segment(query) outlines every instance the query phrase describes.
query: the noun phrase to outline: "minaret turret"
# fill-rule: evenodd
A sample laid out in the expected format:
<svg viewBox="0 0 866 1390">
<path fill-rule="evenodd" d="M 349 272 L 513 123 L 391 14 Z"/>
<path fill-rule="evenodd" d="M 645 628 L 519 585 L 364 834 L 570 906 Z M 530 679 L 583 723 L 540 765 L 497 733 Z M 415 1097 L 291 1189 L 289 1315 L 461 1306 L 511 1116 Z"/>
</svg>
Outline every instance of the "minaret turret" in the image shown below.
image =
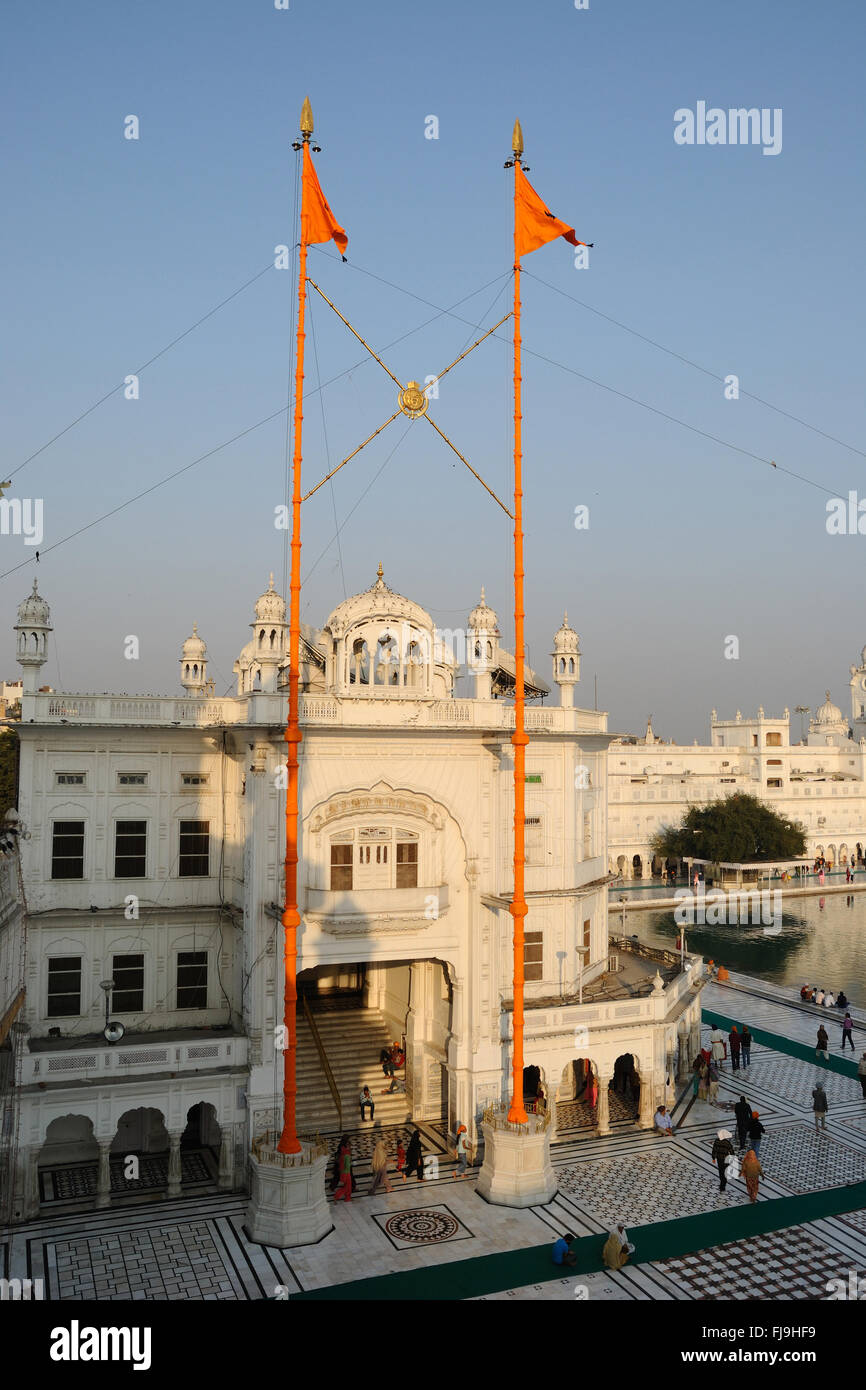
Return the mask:
<svg viewBox="0 0 866 1390">
<path fill-rule="evenodd" d="M 183 645 L 180 664 L 181 668 L 181 684 L 189 695 L 204 695 L 207 690 L 207 680 L 206 671 L 207 665 L 206 644 L 197 634 L 197 623 L 194 622 L 192 635 L 186 639 Z"/>
<path fill-rule="evenodd" d="M 496 612 L 486 604 L 485 590 L 482 585 L 480 601 L 468 616 L 467 670 L 475 677 L 475 699 L 490 700 L 492 695 L 492 673 L 497 663 L 500 634 Z"/>
<path fill-rule="evenodd" d="M 17 646 L 17 662 L 23 669 L 22 694 L 35 693 L 38 687 L 39 672 L 47 659 L 47 636 L 52 630 L 50 623 L 50 612 L 47 602 L 38 594 L 38 581 L 34 578 L 32 592 L 19 606 L 17 623 L 14 630 L 18 633 Z"/>
<path fill-rule="evenodd" d="M 557 632 L 554 639 L 553 666 L 553 678 L 560 688 L 560 703 L 562 708 L 573 708 L 573 687 L 580 679 L 580 654 L 578 633 L 569 625 L 566 611 L 562 627 Z"/>
</svg>

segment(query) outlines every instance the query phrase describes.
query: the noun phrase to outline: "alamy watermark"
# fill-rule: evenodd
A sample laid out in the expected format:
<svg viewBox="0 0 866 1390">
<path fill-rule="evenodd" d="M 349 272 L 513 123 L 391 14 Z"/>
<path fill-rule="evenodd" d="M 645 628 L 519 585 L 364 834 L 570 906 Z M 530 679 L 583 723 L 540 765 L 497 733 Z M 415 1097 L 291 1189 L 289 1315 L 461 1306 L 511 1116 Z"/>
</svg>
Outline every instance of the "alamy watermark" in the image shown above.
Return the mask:
<svg viewBox="0 0 866 1390">
<path fill-rule="evenodd" d="M 39 546 L 43 539 L 43 498 L 30 499 L 7 498 L 3 495 L 0 499 L 0 535 L 23 535 L 25 545 Z"/>
<path fill-rule="evenodd" d="M 768 890 L 735 892 L 708 899 L 702 894 L 694 895 L 689 889 L 680 889 L 675 896 L 677 904 L 674 911 L 674 920 L 679 926 L 760 925 L 773 934 L 777 934 L 781 930 L 782 918 L 782 892 Z"/>
<path fill-rule="evenodd" d="M 677 109 L 674 114 L 674 141 L 679 145 L 761 145 L 763 155 L 778 155 L 782 149 L 782 108 L 708 108 L 705 101 L 699 100 L 694 111 L 688 108 Z"/>
</svg>

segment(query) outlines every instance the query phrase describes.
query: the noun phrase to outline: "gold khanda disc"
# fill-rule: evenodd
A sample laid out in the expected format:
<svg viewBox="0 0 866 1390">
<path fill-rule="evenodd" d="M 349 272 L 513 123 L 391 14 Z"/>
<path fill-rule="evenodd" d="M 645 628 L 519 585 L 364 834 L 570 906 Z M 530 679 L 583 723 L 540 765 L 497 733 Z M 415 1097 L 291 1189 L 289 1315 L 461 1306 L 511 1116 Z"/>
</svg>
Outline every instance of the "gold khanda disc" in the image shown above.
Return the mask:
<svg viewBox="0 0 866 1390">
<path fill-rule="evenodd" d="M 428 411 L 429 401 L 425 392 L 417 381 L 410 381 L 404 389 L 399 393 L 398 400 L 399 408 L 403 414 L 413 419 L 423 416 Z"/>
</svg>

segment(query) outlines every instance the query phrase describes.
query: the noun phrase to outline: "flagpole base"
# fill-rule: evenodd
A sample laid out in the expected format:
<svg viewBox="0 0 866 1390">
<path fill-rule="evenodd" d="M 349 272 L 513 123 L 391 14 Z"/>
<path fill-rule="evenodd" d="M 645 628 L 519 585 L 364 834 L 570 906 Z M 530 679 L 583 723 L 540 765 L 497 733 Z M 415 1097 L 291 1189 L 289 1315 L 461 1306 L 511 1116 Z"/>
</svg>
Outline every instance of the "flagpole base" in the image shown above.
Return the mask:
<svg viewBox="0 0 866 1390">
<path fill-rule="evenodd" d="M 268 1135 L 255 1142 L 250 1158 L 251 1182 L 251 1199 L 247 1209 L 245 1227 L 250 1242 L 282 1248 L 287 1248 L 316 1243 L 333 1229 L 325 1191 L 325 1172 L 329 1154 L 324 1147 L 303 1143 L 300 1154 L 281 1154 L 276 1147 L 277 1135 Z"/>
<path fill-rule="evenodd" d="M 526 1125 L 511 1125 L 504 1111 L 486 1111 L 481 1126 L 485 1141 L 485 1156 L 476 1186 L 477 1193 L 493 1204 L 521 1208 L 549 1202 L 556 1193 L 558 1186 L 550 1155 L 551 1124 L 549 1115 L 529 1115 Z"/>
</svg>

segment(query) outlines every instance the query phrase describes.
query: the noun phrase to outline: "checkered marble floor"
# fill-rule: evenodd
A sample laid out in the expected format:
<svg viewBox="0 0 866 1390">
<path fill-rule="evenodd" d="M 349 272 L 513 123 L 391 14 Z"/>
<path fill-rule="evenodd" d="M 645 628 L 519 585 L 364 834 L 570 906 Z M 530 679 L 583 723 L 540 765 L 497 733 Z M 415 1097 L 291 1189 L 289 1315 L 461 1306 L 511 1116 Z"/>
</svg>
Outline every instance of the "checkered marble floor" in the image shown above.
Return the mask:
<svg viewBox="0 0 866 1390">
<path fill-rule="evenodd" d="M 334 1231 L 316 1245 L 283 1251 L 251 1244 L 245 1235 L 246 1197 L 217 1193 L 64 1216 L 44 1208 L 39 1220 L 15 1230 L 0 1251 L 0 1275 L 43 1279 L 47 1297 L 56 1300 L 233 1300 L 273 1298 L 277 1290 L 299 1291 L 552 1242 L 565 1230 L 601 1237 L 615 1220 L 632 1227 L 694 1214 L 739 1207 L 748 1200 L 742 1182 L 733 1182 L 722 1195 L 709 1149 L 719 1126 L 735 1131 L 731 1104 L 744 1091 L 767 1126 L 761 1157 L 766 1176 L 761 1185 L 761 1200 L 866 1180 L 866 1108 L 856 1082 L 762 1047 L 754 1049 L 749 1072 L 724 1070 L 718 1108 L 697 1101 L 672 1141 L 636 1129 L 616 1094 L 611 1096 L 612 1134 L 600 1139 L 587 1130 L 580 1103 L 559 1113 L 574 1121 L 574 1130 L 561 1132 L 551 1152 L 561 1185 L 554 1199 L 543 1207 L 517 1210 L 489 1205 L 475 1193 L 476 1167 L 465 1181 L 455 1181 L 445 1125 L 421 1124 L 425 1150 L 439 1157 L 439 1176 L 421 1184 L 413 1181 L 370 1196 L 369 1158 L 376 1138 L 382 1133 L 392 1155 L 405 1126 L 363 1127 L 351 1132 L 359 1190 L 351 1203 L 330 1208 Z M 866 1267 L 866 1210 L 664 1261 L 488 1294 L 487 1300 L 625 1301 L 736 1298 L 820 1298 L 829 1280 Z M 812 1018 L 787 1017 L 785 1004 L 749 998 L 748 1022 L 791 1037 L 813 1029 Z M 815 1135 L 811 1112 L 811 1088 L 820 1073 L 831 1103 L 827 1131 Z M 705 1004 L 722 1010 L 724 990 L 710 985 Z M 332 1153 L 339 1135 L 326 1135 Z"/>
</svg>

